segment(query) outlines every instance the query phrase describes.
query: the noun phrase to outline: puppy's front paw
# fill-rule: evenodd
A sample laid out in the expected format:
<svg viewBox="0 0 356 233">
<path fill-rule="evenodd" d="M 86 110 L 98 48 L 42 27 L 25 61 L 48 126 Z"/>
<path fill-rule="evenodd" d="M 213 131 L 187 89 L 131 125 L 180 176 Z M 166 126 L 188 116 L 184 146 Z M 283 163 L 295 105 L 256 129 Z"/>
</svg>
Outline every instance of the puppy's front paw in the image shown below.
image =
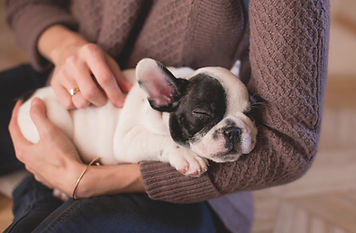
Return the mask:
<svg viewBox="0 0 356 233">
<path fill-rule="evenodd" d="M 185 175 L 192 176 L 199 176 L 205 172 L 206 172 L 208 167 L 208 160 L 200 157 L 190 150 L 186 148 L 180 146 L 176 146 L 174 150 L 169 154 L 169 160 L 170 164 L 174 167 L 180 172 Z"/>
</svg>

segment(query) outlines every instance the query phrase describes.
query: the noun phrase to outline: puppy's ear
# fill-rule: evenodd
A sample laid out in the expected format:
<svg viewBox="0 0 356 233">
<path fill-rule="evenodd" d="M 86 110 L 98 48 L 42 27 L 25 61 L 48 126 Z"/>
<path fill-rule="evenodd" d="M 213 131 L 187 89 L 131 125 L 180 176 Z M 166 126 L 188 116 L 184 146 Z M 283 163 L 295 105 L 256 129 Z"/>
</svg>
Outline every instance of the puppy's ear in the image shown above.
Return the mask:
<svg viewBox="0 0 356 233">
<path fill-rule="evenodd" d="M 136 67 L 136 78 L 140 86 L 148 95 L 148 100 L 152 108 L 159 111 L 166 112 L 172 112 L 177 107 L 179 99 L 180 99 L 185 91 L 188 81 L 184 79 L 177 78 L 164 66 L 160 63 L 154 60 L 149 58 L 145 58 L 138 63 Z"/>
</svg>

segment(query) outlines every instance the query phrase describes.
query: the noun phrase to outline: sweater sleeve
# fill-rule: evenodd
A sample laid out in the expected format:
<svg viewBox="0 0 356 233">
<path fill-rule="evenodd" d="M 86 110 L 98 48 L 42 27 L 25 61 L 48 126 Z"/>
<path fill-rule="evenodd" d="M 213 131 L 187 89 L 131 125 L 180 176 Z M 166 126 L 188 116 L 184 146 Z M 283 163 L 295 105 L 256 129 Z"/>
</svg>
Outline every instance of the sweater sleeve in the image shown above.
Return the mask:
<svg viewBox="0 0 356 233">
<path fill-rule="evenodd" d="M 43 57 L 39 53 L 37 49 L 37 42 L 41 33 L 50 26 L 56 24 L 61 24 L 72 28 L 76 27 L 76 22 L 69 12 L 69 0 L 63 0 L 59 1 L 53 0 L 6 0 L 7 14 L 7 21 L 10 27 L 14 32 L 16 39 L 20 46 L 24 48 L 29 55 L 32 64 L 36 70 L 42 71 L 49 67 L 50 63 Z"/>
<path fill-rule="evenodd" d="M 211 163 L 207 173 L 197 178 L 188 177 L 181 175 L 168 165 L 155 162 L 147 162 L 141 163 L 141 170 L 146 190 L 151 198 L 170 202 L 183 203 L 202 201 L 228 193 L 244 190 L 253 190 L 287 183 L 295 180 L 303 175 L 310 167 L 317 150 L 321 124 L 321 118 L 327 71 L 329 28 L 329 0 L 305 0 L 301 1 L 293 0 L 270 1 L 266 0 L 251 0 L 249 8 L 250 34 L 250 52 L 251 76 L 248 82 L 248 88 L 252 93 L 260 96 L 265 101 L 262 110 L 262 119 L 263 125 L 259 129 L 256 147 L 252 153 L 242 156 L 237 162 L 220 164 Z"/>
</svg>

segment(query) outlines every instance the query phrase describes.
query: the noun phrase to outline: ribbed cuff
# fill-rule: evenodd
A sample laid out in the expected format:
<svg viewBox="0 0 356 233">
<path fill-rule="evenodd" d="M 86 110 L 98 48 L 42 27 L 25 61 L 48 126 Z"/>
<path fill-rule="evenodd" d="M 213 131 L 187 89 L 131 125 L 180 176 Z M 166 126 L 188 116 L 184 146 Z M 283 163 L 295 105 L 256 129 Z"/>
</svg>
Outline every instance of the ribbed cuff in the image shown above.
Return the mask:
<svg viewBox="0 0 356 233">
<path fill-rule="evenodd" d="M 175 203 L 192 203 L 204 201 L 221 195 L 214 186 L 206 173 L 199 177 L 191 177 L 182 175 L 168 164 L 159 162 L 142 162 L 140 165 L 144 185 L 147 193 L 151 199 L 165 201 Z"/>
<path fill-rule="evenodd" d="M 27 6 L 20 11 L 16 16 L 12 24 L 13 29 L 16 35 L 17 40 L 20 45 L 26 50 L 29 55 L 31 62 L 35 69 L 41 71 L 45 70 L 49 67 L 50 63 L 45 58 L 41 56 L 37 49 L 37 42 L 42 32 L 47 28 L 52 25 L 57 24 L 61 24 L 67 26 L 71 28 L 75 28 L 77 24 L 74 18 L 68 12 L 63 9 L 48 5 L 34 5 L 36 4 Z"/>
</svg>

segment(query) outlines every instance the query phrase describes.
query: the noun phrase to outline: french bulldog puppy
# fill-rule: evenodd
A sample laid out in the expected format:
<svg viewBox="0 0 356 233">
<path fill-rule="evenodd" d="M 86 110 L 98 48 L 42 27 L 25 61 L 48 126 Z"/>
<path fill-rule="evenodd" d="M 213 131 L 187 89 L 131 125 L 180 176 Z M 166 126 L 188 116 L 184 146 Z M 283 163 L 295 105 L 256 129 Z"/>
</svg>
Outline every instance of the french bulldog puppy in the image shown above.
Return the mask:
<svg viewBox="0 0 356 233">
<path fill-rule="evenodd" d="M 29 115 L 31 99 L 38 96 L 45 102 L 49 119 L 57 125 L 75 144 L 84 162 L 88 162 L 99 155 L 101 164 L 132 163 L 147 160 L 167 162 L 180 172 L 186 175 L 199 176 L 207 170 L 208 159 L 218 163 L 236 161 L 241 155 L 250 153 L 255 146 L 257 131 L 254 120 L 250 118 L 248 113 L 251 108 L 248 91 L 244 84 L 232 73 L 227 69 L 219 67 L 205 67 L 195 71 L 185 68 L 167 68 L 153 59 L 145 58 L 138 63 L 135 70 L 124 70 L 124 75 L 135 84 L 128 94 L 122 109 L 116 108 L 109 102 L 101 107 L 90 106 L 83 109 L 67 110 L 58 103 L 51 87 L 42 88 L 36 91 L 33 96 L 21 106 L 18 116 L 18 122 L 23 135 L 30 141 L 34 143 L 39 142 L 39 134 Z"/>
</svg>

